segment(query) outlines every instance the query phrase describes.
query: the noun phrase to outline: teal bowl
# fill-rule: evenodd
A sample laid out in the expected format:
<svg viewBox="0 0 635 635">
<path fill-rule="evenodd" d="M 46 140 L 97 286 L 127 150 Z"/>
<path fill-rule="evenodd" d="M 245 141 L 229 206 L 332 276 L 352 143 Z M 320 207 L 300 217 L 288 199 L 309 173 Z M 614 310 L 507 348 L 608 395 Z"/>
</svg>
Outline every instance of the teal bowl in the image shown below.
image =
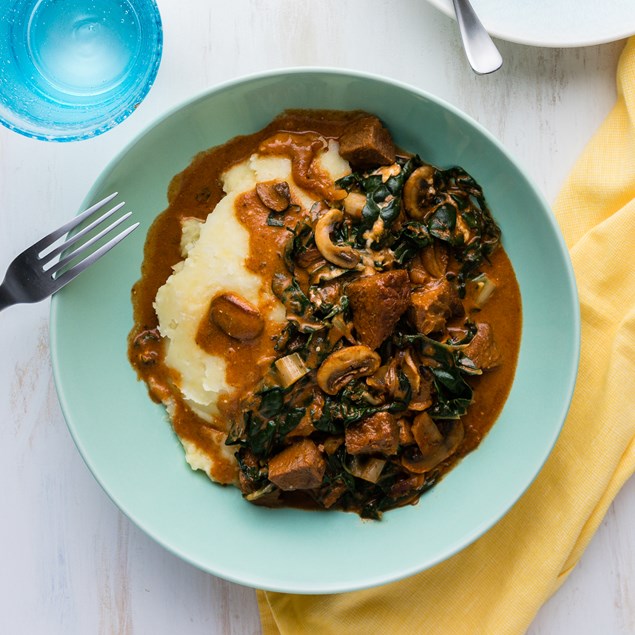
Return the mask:
<svg viewBox="0 0 635 635">
<path fill-rule="evenodd" d="M 113 191 L 118 191 L 143 227 L 52 299 L 51 338 L 54 374 L 62 409 L 78 449 L 100 485 L 127 516 L 164 547 L 203 570 L 234 582 L 264 589 L 300 593 L 333 593 L 375 586 L 415 574 L 452 556 L 486 532 L 513 506 L 539 472 L 556 441 L 566 415 L 574 387 L 579 351 L 579 311 L 574 279 L 568 254 L 549 206 L 525 174 L 493 136 L 454 107 L 418 89 L 375 76 L 341 70 L 293 69 L 253 76 L 219 86 L 168 113 L 128 145 L 108 166 L 88 195 L 82 208 Z M 523 299 L 523 335 L 514 385 L 500 417 L 484 441 L 417 504 L 388 512 L 380 522 L 364 521 L 354 514 L 255 507 L 242 500 L 239 490 L 213 484 L 202 474 L 191 471 L 162 408 L 151 401 L 126 359 L 126 338 L 132 324 L 130 289 L 139 276 L 146 230 L 167 204 L 166 192 L 171 177 L 186 167 L 199 151 L 261 128 L 285 108 L 365 109 L 379 116 L 389 126 L 397 143 L 439 166 L 462 165 L 482 184 L 517 275 Z"/>
</svg>

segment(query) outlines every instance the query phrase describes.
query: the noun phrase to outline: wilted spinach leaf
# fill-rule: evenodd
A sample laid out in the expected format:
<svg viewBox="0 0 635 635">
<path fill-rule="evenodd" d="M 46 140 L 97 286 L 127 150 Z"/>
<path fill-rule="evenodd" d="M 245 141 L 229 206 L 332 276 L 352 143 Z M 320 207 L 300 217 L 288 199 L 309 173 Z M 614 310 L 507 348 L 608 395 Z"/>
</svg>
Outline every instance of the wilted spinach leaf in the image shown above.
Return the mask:
<svg viewBox="0 0 635 635">
<path fill-rule="evenodd" d="M 432 374 L 437 397 L 435 402 L 428 411 L 431 416 L 442 419 L 457 419 L 464 415 L 472 401 L 473 392 L 463 376 L 464 370 L 458 360 L 462 354 L 460 348 L 439 342 L 422 334 L 409 335 L 399 334 L 393 337 L 393 342 L 399 347 L 415 345 L 424 361 L 427 357 L 433 362 L 426 366 Z"/>
</svg>

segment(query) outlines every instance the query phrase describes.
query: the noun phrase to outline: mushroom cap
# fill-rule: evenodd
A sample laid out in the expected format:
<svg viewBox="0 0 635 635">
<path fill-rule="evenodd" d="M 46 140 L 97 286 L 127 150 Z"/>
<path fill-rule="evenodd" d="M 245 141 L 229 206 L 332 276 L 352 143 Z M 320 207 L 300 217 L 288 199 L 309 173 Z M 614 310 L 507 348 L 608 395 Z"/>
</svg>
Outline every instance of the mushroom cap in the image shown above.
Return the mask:
<svg viewBox="0 0 635 635">
<path fill-rule="evenodd" d="M 356 345 L 341 348 L 331 354 L 323 361 L 318 370 L 316 379 L 319 386 L 324 392 L 330 395 L 335 395 L 347 384 L 355 378 L 370 375 L 377 371 L 381 363 L 381 357 L 366 345 Z"/>
<path fill-rule="evenodd" d="M 317 248 L 325 259 L 333 264 L 345 269 L 354 269 L 360 261 L 361 257 L 359 253 L 349 245 L 337 245 L 332 242 L 331 238 L 331 234 L 335 226 L 343 220 L 344 216 L 342 211 L 334 208 L 329 210 L 319 218 L 315 226 L 314 235 Z"/>
</svg>

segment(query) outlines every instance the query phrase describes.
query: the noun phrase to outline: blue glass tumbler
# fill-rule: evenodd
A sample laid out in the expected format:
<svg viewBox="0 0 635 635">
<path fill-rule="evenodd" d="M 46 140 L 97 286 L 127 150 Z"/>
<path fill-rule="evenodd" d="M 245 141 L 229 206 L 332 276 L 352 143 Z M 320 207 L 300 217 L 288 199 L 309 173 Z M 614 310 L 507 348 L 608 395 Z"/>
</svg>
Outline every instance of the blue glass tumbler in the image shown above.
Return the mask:
<svg viewBox="0 0 635 635">
<path fill-rule="evenodd" d="M 161 59 L 163 36 L 160 16 L 155 0 L 4 0 L 0 13 L 0 123 L 19 133 L 39 139 L 53 141 L 72 141 L 93 137 L 106 131 L 122 121 L 131 114 L 147 94 L 155 79 Z"/>
</svg>

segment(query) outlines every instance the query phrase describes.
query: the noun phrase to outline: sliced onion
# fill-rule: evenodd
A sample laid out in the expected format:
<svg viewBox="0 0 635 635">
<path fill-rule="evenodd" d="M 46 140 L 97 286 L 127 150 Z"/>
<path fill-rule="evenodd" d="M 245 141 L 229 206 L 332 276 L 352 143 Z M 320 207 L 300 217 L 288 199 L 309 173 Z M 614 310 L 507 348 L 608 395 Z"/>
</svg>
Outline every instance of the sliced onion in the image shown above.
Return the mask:
<svg viewBox="0 0 635 635">
<path fill-rule="evenodd" d="M 483 273 L 472 280 L 476 287 L 476 292 L 474 298 L 474 305 L 480 308 L 486 303 L 496 288 L 496 284 L 485 274 Z"/>
<path fill-rule="evenodd" d="M 346 471 L 350 473 L 353 476 L 365 480 L 374 484 L 378 481 L 382 471 L 386 463 L 386 460 L 371 457 L 363 459 L 354 455 L 345 466 Z"/>
<path fill-rule="evenodd" d="M 280 377 L 281 383 L 284 388 L 289 387 L 299 379 L 309 372 L 309 370 L 300 356 L 297 352 L 291 354 L 276 360 L 275 365 Z"/>
<path fill-rule="evenodd" d="M 258 490 L 246 495 L 245 494 L 245 499 L 251 502 L 255 501 L 272 492 L 275 490 L 275 485 L 272 483 L 268 483 L 263 487 Z"/>
</svg>

